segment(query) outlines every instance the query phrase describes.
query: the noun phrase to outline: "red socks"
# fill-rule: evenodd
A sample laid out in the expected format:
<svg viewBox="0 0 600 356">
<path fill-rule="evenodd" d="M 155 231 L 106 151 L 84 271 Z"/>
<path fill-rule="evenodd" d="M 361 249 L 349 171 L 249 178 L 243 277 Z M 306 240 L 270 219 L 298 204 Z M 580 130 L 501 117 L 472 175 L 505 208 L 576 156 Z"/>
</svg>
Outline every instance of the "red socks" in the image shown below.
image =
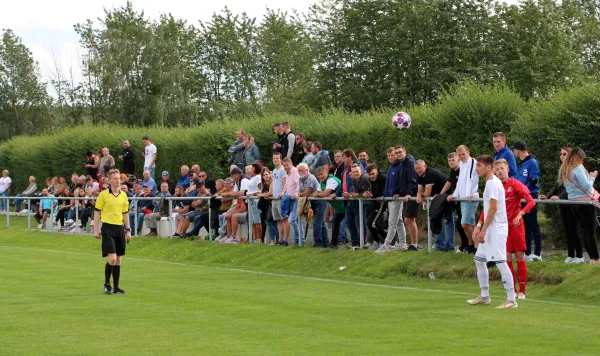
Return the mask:
<svg viewBox="0 0 600 356">
<path fill-rule="evenodd" d="M 522 262 L 517 262 L 518 272 L 519 292 L 525 294 L 526 285 L 528 277 L 527 272 L 527 266 L 526 261 L 520 261 Z"/>
<path fill-rule="evenodd" d="M 507 263 L 513 278 L 513 282 L 514 288 L 515 293 L 517 293 L 516 282 L 515 276 L 516 278 L 515 272 L 512 261 L 507 261 Z M 520 272 L 520 269 L 519 270 Z"/>
</svg>

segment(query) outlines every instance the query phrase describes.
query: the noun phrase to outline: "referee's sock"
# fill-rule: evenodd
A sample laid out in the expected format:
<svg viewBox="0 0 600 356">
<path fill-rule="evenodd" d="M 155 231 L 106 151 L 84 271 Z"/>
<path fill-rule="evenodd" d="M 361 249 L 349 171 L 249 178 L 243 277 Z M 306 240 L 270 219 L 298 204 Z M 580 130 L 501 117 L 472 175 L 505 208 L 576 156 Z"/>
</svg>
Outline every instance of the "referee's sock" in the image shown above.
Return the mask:
<svg viewBox="0 0 600 356">
<path fill-rule="evenodd" d="M 118 289 L 119 285 L 120 271 L 120 265 L 116 265 L 114 266 L 113 267 L 113 276 L 114 288 L 117 289 Z"/>
<path fill-rule="evenodd" d="M 105 268 L 105 284 L 110 284 L 110 279 L 111 275 L 113 272 L 113 266 L 111 266 L 107 261 Z"/>
</svg>

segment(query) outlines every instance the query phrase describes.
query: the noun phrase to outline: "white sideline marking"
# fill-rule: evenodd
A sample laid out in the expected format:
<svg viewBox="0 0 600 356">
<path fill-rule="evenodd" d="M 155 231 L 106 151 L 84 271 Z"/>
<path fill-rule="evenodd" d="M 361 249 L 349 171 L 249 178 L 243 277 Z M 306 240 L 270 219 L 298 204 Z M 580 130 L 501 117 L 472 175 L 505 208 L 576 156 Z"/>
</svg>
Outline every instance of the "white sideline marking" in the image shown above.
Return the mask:
<svg viewBox="0 0 600 356">
<path fill-rule="evenodd" d="M 256 271 L 233 268 L 200 265 L 140 258 L 127 256 L 127 260 L 132 260 L 146 262 L 151 262 L 165 264 L 199 268 L 243 273 L 268 276 L 299 279 L 304 280 L 360 286 L 412 291 L 438 293 L 449 295 L 473 296 L 473 293 L 459 292 L 446 290 L 411 287 L 359 282 L 345 281 L 333 279 L 325 278 L 301 276 L 277 273 Z M 572 307 L 595 309 L 600 309 L 600 306 L 561 302 L 530 299 L 529 298 L 518 302 L 530 302 L 553 305 Z M 42 251 L 77 255 L 98 257 L 99 255 L 80 252 L 46 249 L 25 247 L 0 245 L 1 248 Z M 498 296 L 491 296 L 495 298 L 505 298 Z"/>
</svg>

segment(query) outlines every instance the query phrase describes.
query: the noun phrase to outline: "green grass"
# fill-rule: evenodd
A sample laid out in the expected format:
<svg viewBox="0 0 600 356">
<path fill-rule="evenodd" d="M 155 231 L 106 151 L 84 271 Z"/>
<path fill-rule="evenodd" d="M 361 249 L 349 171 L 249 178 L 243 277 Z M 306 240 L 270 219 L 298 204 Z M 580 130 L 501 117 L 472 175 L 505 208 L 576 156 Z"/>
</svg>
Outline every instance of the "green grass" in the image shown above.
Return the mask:
<svg viewBox="0 0 600 356">
<path fill-rule="evenodd" d="M 596 325 L 599 304 L 592 294 L 574 300 L 563 287 L 539 282 L 529 285 L 529 299 L 521 302 L 518 310 L 498 310 L 490 306 L 470 308 L 464 300 L 479 293 L 476 282 L 471 277 L 426 279 L 392 268 L 397 265 L 416 265 L 415 259 L 424 260 L 423 264 L 446 266 L 452 263 L 465 268 L 472 263 L 471 257 L 446 254 L 405 253 L 378 257 L 369 252 L 334 251 L 329 254 L 306 248 L 271 248 L 264 246 L 220 246 L 212 243 L 175 241 L 162 239 L 136 239 L 129 245 L 122 269 L 122 285 L 128 295 L 105 296 L 101 293 L 104 261 L 99 254 L 99 241 L 90 237 L 23 231 L 23 221 L 19 220 L 9 229 L 0 229 L 0 316 L 0 355 L 62 353 L 95 354 L 115 352 L 125 354 L 398 354 L 406 353 L 435 354 L 507 353 L 526 347 L 528 354 L 595 353 L 600 330 Z M 590 279 L 599 272 L 592 266 L 575 266 L 565 274 L 565 283 L 574 283 L 577 274 Z M 494 307 L 502 302 L 504 293 L 498 281 L 491 283 Z M 544 267 L 554 271 L 561 270 L 558 262 L 548 262 Z M 539 302 L 541 298 L 574 304 L 570 305 Z M 598 290 L 591 281 L 585 288 Z M 338 268 L 341 264 L 349 267 L 341 273 Z"/>
</svg>

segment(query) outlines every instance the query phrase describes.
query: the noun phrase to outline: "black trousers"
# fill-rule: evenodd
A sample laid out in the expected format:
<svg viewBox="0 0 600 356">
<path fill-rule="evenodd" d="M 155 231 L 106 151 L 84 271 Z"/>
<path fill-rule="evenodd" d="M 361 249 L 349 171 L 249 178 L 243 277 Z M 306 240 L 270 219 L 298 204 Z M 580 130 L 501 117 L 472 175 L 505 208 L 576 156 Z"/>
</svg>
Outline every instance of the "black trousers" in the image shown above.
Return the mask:
<svg viewBox="0 0 600 356">
<path fill-rule="evenodd" d="M 341 223 L 344 219 L 346 214 L 342 213 L 335 213 L 332 225 L 332 233 L 331 240 L 329 245 L 332 246 L 337 246 L 338 244 L 338 239 L 340 228 Z"/>
<path fill-rule="evenodd" d="M 378 215 L 380 210 L 382 209 L 382 205 L 371 201 L 371 204 L 365 205 L 367 220 L 367 226 L 371 235 L 372 241 L 379 243 L 383 243 L 386 237 L 386 232 L 373 227 L 373 223 L 376 219 Z"/>
<path fill-rule="evenodd" d="M 596 238 L 597 219 L 596 216 L 596 207 L 589 205 L 571 205 L 569 211 L 569 217 L 571 220 L 577 222 L 572 224 L 570 234 L 575 235 L 580 227 L 583 232 L 583 244 L 591 260 L 600 258 L 598 250 L 598 246 Z"/>
<path fill-rule="evenodd" d="M 455 204 L 453 210 L 454 212 L 457 216 L 457 221 L 455 224 L 456 230 L 458 231 L 461 241 L 460 249 L 462 250 L 468 247 L 469 245 L 469 239 L 461 223 L 462 218 L 462 214 L 460 206 L 460 203 L 452 203 Z"/>
<path fill-rule="evenodd" d="M 573 257 L 581 258 L 583 257 L 581 237 L 580 230 L 575 217 L 570 215 L 570 206 L 562 204 L 559 207 L 559 209 L 561 222 L 564 228 L 567 239 L 568 253 L 568 257 L 575 258 Z"/>
</svg>

